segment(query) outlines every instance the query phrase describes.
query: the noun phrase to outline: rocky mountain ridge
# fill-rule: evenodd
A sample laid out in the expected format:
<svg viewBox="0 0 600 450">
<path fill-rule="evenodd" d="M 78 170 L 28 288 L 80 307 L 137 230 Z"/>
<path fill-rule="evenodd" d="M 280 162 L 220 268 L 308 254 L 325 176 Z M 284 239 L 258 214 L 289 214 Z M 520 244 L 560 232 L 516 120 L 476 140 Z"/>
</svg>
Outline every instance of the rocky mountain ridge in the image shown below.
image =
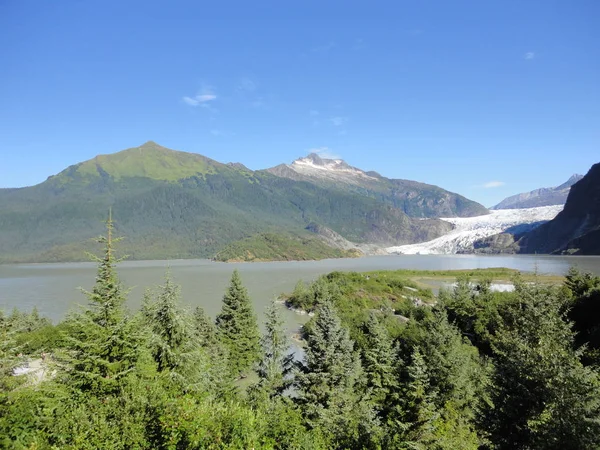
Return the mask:
<svg viewBox="0 0 600 450">
<path fill-rule="evenodd" d="M 564 205 L 572 185 L 584 177 L 582 175 L 574 174 L 564 183 L 556 187 L 537 189 L 529 192 L 517 194 L 506 198 L 490 209 L 509 209 L 530 208 L 543 206 L 560 205 Z"/>
<path fill-rule="evenodd" d="M 600 254 L 600 162 L 591 167 L 586 175 L 572 186 L 563 210 L 552 220 L 520 238 L 518 244 L 521 253 L 579 254 L 584 255 Z"/>
<path fill-rule="evenodd" d="M 266 170 L 270 174 L 298 181 L 305 181 L 327 188 L 343 189 L 350 192 L 375 199 L 400 210 L 411 217 L 431 218 L 436 217 L 469 217 L 482 215 L 490 213 L 485 207 L 458 194 L 447 191 L 437 186 L 410 180 L 396 179 L 389 179 L 373 171 L 367 171 L 351 166 L 341 159 L 327 159 L 313 153 L 305 157 L 300 158 L 289 164 L 282 164 Z"/>
</svg>

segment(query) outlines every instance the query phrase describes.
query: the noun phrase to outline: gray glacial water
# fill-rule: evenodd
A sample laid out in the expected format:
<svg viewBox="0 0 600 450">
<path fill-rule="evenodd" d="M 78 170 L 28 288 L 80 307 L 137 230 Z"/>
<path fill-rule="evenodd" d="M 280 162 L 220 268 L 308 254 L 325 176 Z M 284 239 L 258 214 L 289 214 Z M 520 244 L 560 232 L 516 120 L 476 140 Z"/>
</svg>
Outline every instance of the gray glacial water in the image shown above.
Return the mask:
<svg viewBox="0 0 600 450">
<path fill-rule="evenodd" d="M 233 270 L 238 269 L 254 303 L 260 319 L 266 306 L 272 298 L 283 292 L 290 292 L 298 280 L 314 280 L 318 275 L 334 271 L 358 271 L 408 269 L 421 269 L 436 270 L 505 267 L 526 271 L 536 270 L 541 273 L 564 274 L 571 265 L 577 265 L 580 269 L 600 275 L 600 257 L 593 257 L 514 255 L 491 256 L 475 255 L 391 255 L 366 257 L 355 259 L 336 259 L 302 262 L 240 263 L 217 263 L 205 260 L 139 261 L 122 262 L 118 267 L 119 274 L 125 286 L 130 288 L 128 304 L 131 309 L 138 308 L 145 289 L 161 283 L 165 272 L 169 267 L 175 281 L 182 286 L 182 301 L 191 307 L 201 305 L 212 318 L 219 312 L 221 299 Z M 0 309 L 10 311 L 14 306 L 26 311 L 37 305 L 41 314 L 57 321 L 78 304 L 86 304 L 86 298 L 77 287 L 91 288 L 95 275 L 95 266 L 91 263 L 58 263 L 54 264 L 34 264 L 0 265 Z M 286 310 L 284 314 L 290 331 L 294 331 L 306 318 Z"/>
</svg>

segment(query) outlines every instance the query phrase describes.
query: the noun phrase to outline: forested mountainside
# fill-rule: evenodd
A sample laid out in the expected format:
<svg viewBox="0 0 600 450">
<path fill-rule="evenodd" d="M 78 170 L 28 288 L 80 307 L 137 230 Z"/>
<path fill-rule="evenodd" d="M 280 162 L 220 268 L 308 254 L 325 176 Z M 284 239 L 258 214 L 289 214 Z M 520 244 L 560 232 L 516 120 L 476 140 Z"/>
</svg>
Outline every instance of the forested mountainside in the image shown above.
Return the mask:
<svg viewBox="0 0 600 450">
<path fill-rule="evenodd" d="M 399 209 L 411 217 L 467 217 L 483 215 L 489 213 L 485 207 L 460 195 L 445 190 L 436 186 L 409 180 L 397 179 L 389 179 L 373 171 L 366 172 L 362 170 L 351 166 L 342 160 L 322 158 L 316 154 L 312 153 L 306 157 L 300 158 L 289 165 L 283 164 L 266 170 L 278 176 L 296 180 L 304 180 L 328 188 L 333 186 L 373 198 Z"/>
<path fill-rule="evenodd" d="M 265 171 L 252 171 L 239 164 L 223 164 L 200 155 L 170 150 L 150 141 L 144 145 L 76 164 L 32 187 L 0 190 L 0 261 L 64 261 L 85 259 L 84 251 L 89 245 L 88 240 L 101 232 L 103 220 L 110 207 L 118 224 L 117 233 L 127 236 L 122 247 L 132 259 L 212 257 L 230 243 L 262 233 L 289 233 L 306 237 L 308 224 L 315 223 L 331 230 L 349 241 L 387 246 L 431 240 L 450 230 L 452 225 L 436 219 L 421 220 L 411 216 L 389 202 L 348 189 L 343 185 L 327 185 L 277 176 Z M 428 212 L 414 216 L 432 215 Z"/>
</svg>

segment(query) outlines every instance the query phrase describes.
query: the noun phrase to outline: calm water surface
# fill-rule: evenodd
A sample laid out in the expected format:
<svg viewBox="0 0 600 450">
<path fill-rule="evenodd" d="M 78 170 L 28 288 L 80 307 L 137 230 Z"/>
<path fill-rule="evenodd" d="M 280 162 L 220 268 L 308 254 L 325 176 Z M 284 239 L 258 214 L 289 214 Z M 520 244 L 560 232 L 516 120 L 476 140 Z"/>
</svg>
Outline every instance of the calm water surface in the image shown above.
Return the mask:
<svg viewBox="0 0 600 450">
<path fill-rule="evenodd" d="M 459 255 L 392 255 L 359 258 L 301 262 L 244 263 L 217 263 L 205 260 L 135 261 L 121 263 L 117 269 L 123 282 L 130 290 L 128 303 L 131 309 L 138 308 L 145 289 L 160 284 L 168 267 L 176 282 L 181 285 L 183 302 L 192 307 L 200 304 L 212 318 L 219 312 L 221 299 L 233 270 L 238 269 L 254 303 L 260 318 L 270 300 L 282 292 L 290 292 L 298 280 L 312 280 L 319 275 L 336 270 L 353 271 L 408 269 L 421 269 L 434 270 L 506 267 L 524 271 L 534 271 L 550 274 L 564 274 L 571 265 L 576 265 L 582 270 L 600 274 L 600 257 L 511 255 L 501 256 Z M 86 299 L 78 287 L 89 288 L 94 284 L 95 268 L 94 263 L 59 263 L 45 264 L 0 265 L 0 309 L 10 310 L 15 306 L 23 310 L 29 310 L 36 305 L 41 313 L 56 322 L 78 304 L 86 304 Z M 304 318 L 286 310 L 285 314 L 289 329 L 296 330 Z"/>
</svg>

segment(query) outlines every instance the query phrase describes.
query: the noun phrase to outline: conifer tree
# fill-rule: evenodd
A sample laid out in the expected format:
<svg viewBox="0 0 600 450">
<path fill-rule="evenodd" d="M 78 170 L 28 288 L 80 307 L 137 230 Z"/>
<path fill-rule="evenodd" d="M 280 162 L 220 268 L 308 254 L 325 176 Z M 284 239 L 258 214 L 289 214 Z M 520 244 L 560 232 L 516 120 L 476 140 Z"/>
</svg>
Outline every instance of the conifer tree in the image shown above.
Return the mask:
<svg viewBox="0 0 600 450">
<path fill-rule="evenodd" d="M 457 411 L 465 421 L 474 423 L 480 416 L 481 411 L 490 403 L 488 392 L 491 382 L 490 367 L 481 360 L 477 348 L 470 344 L 468 340 L 462 336 L 460 330 L 449 322 L 445 310 L 437 306 L 430 317 L 424 323 L 425 334 L 420 346 L 420 350 L 427 363 L 431 387 L 437 392 L 436 401 L 436 408 L 442 412 L 445 408 L 450 407 Z"/>
<path fill-rule="evenodd" d="M 571 266 L 568 271 L 565 277 L 565 285 L 571 292 L 574 298 L 580 298 L 587 294 L 594 289 L 600 289 L 600 277 L 594 275 L 590 273 L 583 273 L 573 266 Z"/>
<path fill-rule="evenodd" d="M 411 363 L 407 369 L 407 384 L 404 389 L 400 406 L 400 440 L 417 448 L 429 448 L 435 440 L 435 422 L 439 415 L 435 408 L 434 401 L 437 393 L 431 389 L 428 367 L 419 348 L 414 348 Z"/>
<path fill-rule="evenodd" d="M 257 388 L 269 397 L 280 395 L 292 384 L 289 376 L 294 367 L 293 357 L 293 353 L 290 353 L 290 347 L 288 339 L 283 328 L 283 321 L 278 307 L 274 300 L 268 307 L 266 313 L 265 333 L 263 335 L 261 340 L 262 352 L 262 357 L 258 365 L 257 370 L 259 381 Z"/>
<path fill-rule="evenodd" d="M 67 352 L 59 356 L 60 368 L 71 384 L 84 391 L 100 394 L 112 393 L 118 390 L 120 380 L 134 368 L 141 346 L 142 336 L 135 324 L 127 315 L 124 305 L 126 296 L 114 267 L 119 261 L 114 254 L 113 244 L 120 239 L 113 239 L 114 225 L 110 213 L 106 224 L 107 234 L 98 238 L 98 242 L 105 246 L 101 257 L 91 256 L 98 264 L 95 286 L 90 292 L 84 291 L 88 299 L 87 308 L 72 315 L 67 322 L 67 333 L 65 337 Z"/>
<path fill-rule="evenodd" d="M 206 359 L 206 363 L 204 369 L 204 375 L 210 388 L 211 393 L 220 398 L 228 398 L 235 394 L 234 378 L 240 373 L 231 374 L 229 362 L 229 352 L 225 345 L 219 340 L 216 327 L 202 307 L 196 306 L 192 317 L 197 341 Z"/>
<path fill-rule="evenodd" d="M 597 374 L 591 368 L 582 366 L 579 358 L 580 350 L 574 350 L 574 334 L 569 323 L 564 320 L 564 308 L 565 300 L 557 289 L 536 284 L 531 286 L 518 282 L 514 295 L 519 300 L 504 312 L 504 322 L 492 341 L 496 371 L 494 376 L 495 386 L 493 399 L 494 407 L 489 412 L 491 438 L 497 448 L 534 448 L 545 449 L 556 448 L 567 449 L 598 448 L 600 444 L 600 384 Z"/>
<path fill-rule="evenodd" d="M 190 316 L 180 305 L 180 287 L 174 284 L 169 274 L 167 272 L 164 285 L 160 286 L 155 300 L 145 299 L 142 311 L 151 333 L 151 337 L 149 343 L 152 356 L 156 362 L 158 371 L 166 374 L 176 382 L 188 389 L 192 388 L 198 383 L 201 372 L 202 358 L 199 340 Z"/>
<path fill-rule="evenodd" d="M 299 372 L 294 380 L 298 391 L 297 400 L 301 407 L 305 421 L 310 428 L 321 428 L 331 435 L 336 447 L 341 448 L 361 448 L 375 444 L 380 438 L 380 428 L 371 404 L 358 389 L 358 381 L 363 374 L 358 355 L 354 350 L 354 345 L 346 328 L 342 327 L 341 322 L 331 302 L 324 302 L 320 307 L 308 334 L 304 360 L 299 366 Z"/>
<path fill-rule="evenodd" d="M 376 313 L 371 313 L 365 327 L 365 347 L 363 353 L 363 366 L 365 374 L 367 388 L 372 399 L 383 416 L 386 415 L 393 403 L 397 402 L 397 396 L 398 384 L 396 370 L 397 356 L 392 339 L 386 329 L 377 317 Z"/>
<path fill-rule="evenodd" d="M 193 316 L 194 327 L 198 336 L 199 342 L 202 347 L 210 347 L 216 344 L 217 338 L 217 332 L 214 324 L 201 306 L 197 306 L 194 311 Z"/>
<path fill-rule="evenodd" d="M 255 314 L 246 289 L 243 285 L 238 271 L 234 270 L 230 284 L 224 296 L 222 309 L 216 320 L 216 325 L 219 338 L 228 350 L 230 367 L 233 374 L 242 375 L 256 363 L 260 356 L 260 334 Z"/>
<path fill-rule="evenodd" d="M 361 370 L 359 361 L 353 347 L 353 343 L 349 337 L 348 330 L 342 327 L 341 322 L 330 302 L 326 302 L 319 309 L 306 340 L 307 344 L 303 361 L 296 379 L 300 399 L 305 408 L 307 417 L 318 417 L 318 411 L 327 406 L 338 391 L 353 387 Z"/>
<path fill-rule="evenodd" d="M 13 375 L 13 370 L 18 366 L 19 360 L 18 356 L 19 350 L 15 338 L 15 331 L 9 319 L 1 309 L 0 311 L 0 394 L 1 394 L 10 387 L 14 386 L 15 382 Z"/>
</svg>

